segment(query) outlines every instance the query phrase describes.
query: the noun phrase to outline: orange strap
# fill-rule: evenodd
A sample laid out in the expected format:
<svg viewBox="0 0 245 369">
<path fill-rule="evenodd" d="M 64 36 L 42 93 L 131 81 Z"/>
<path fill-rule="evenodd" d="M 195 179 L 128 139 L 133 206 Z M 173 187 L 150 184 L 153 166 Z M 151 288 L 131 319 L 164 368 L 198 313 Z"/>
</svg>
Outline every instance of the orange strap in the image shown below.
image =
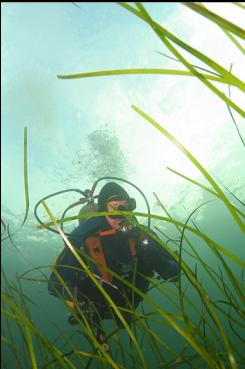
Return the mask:
<svg viewBox="0 0 245 369">
<path fill-rule="evenodd" d="M 136 260 L 137 256 L 136 245 L 136 240 L 132 238 L 130 238 L 129 241 L 130 249 L 133 260 Z"/>
<path fill-rule="evenodd" d="M 102 279 L 106 280 L 107 282 L 111 282 L 113 278 L 111 274 L 105 269 L 106 264 L 106 260 L 101 243 L 100 236 L 98 235 L 94 235 L 96 236 L 91 236 L 87 238 L 86 242 L 89 252 L 91 256 L 97 263 L 98 268 L 100 272 Z M 129 244 L 131 253 L 133 260 L 136 260 L 137 256 L 136 245 L 136 240 L 132 238 L 129 239 Z M 115 230 L 111 230 L 109 231 L 101 232 L 100 235 L 104 235 L 115 234 L 115 232 L 110 232 Z"/>
<path fill-rule="evenodd" d="M 117 230 L 113 229 L 111 229 L 109 230 L 103 231 L 99 233 L 99 236 L 103 236 L 112 235 L 117 233 Z"/>
<path fill-rule="evenodd" d="M 101 274 L 101 277 L 105 280 L 109 282 L 111 282 L 112 278 L 111 274 L 102 266 L 106 266 L 106 260 L 102 248 L 100 240 L 100 237 L 96 236 L 91 236 L 87 238 L 86 243 L 90 254 L 93 259 L 98 263 L 98 267 Z"/>
</svg>

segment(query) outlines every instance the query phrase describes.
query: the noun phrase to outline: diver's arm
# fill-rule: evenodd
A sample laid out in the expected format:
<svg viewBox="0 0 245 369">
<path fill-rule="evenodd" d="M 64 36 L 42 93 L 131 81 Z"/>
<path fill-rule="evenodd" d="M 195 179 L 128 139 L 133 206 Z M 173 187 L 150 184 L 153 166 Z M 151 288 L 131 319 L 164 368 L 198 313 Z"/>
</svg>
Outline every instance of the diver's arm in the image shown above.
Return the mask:
<svg viewBox="0 0 245 369">
<path fill-rule="evenodd" d="M 163 248 L 161 244 L 151 237 L 147 236 L 148 244 L 144 245 L 145 251 L 145 258 L 154 271 L 156 271 L 162 278 L 171 282 L 175 282 L 178 280 L 179 268 L 179 264 L 176 260 L 167 250 Z"/>
<path fill-rule="evenodd" d="M 179 265 L 177 261 L 175 259 L 171 260 L 167 260 L 159 254 L 158 253 L 155 261 L 154 270 L 164 279 L 169 281 L 170 282 L 175 282 L 178 280 L 179 270 Z"/>
</svg>

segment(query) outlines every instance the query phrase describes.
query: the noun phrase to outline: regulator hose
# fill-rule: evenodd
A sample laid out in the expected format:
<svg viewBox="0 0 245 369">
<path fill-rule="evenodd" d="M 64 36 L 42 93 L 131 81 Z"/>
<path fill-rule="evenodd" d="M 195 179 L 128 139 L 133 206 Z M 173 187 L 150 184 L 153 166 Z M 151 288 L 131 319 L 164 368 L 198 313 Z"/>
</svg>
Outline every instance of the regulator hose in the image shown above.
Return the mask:
<svg viewBox="0 0 245 369">
<path fill-rule="evenodd" d="M 34 215 L 39 223 L 44 226 L 45 225 L 38 216 L 37 214 L 37 210 L 39 206 L 42 202 L 43 201 L 49 198 L 59 195 L 63 193 L 70 192 L 77 192 L 84 196 L 85 196 L 85 192 L 78 189 L 66 189 L 68 190 L 64 190 L 56 192 L 45 197 L 38 201 L 34 208 Z M 60 234 L 59 233 L 57 230 L 50 228 L 52 227 L 45 226 L 45 228 L 54 233 Z M 66 233 L 66 235 L 71 235 L 68 233 Z M 82 200 L 84 199 L 80 199 L 79 202 Z M 62 229 L 63 231 L 63 226 Z M 77 203 L 78 205 L 78 202 Z M 81 203 L 82 205 L 82 202 Z"/>
</svg>

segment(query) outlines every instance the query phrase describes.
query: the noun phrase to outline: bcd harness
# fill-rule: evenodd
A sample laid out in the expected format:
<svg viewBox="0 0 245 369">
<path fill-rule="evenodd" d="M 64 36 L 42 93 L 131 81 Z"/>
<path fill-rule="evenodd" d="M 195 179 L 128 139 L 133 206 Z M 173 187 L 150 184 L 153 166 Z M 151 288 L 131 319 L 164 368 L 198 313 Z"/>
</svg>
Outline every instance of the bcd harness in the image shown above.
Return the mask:
<svg viewBox="0 0 245 369">
<path fill-rule="evenodd" d="M 106 258 L 101 244 L 101 237 L 102 237 L 110 235 L 117 233 L 117 231 L 113 229 L 111 230 L 105 231 L 88 237 L 86 240 L 86 244 L 88 251 L 90 255 L 96 263 L 100 274 L 101 278 L 107 282 L 111 282 L 113 278 L 113 277 L 106 268 L 107 266 Z M 137 251 L 136 242 L 135 238 L 130 237 L 132 238 L 128 238 L 129 246 L 133 262 L 134 261 L 136 261 L 137 255 Z"/>
</svg>

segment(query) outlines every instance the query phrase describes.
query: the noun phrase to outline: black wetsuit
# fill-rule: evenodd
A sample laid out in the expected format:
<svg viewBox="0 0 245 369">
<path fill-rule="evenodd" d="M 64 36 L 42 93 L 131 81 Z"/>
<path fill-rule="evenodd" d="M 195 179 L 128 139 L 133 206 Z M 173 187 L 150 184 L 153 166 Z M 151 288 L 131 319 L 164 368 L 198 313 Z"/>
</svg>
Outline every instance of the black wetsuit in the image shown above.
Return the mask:
<svg viewBox="0 0 245 369">
<path fill-rule="evenodd" d="M 135 236 L 137 248 L 137 258 L 136 265 L 132 260 L 132 255 L 130 250 L 128 237 L 120 231 L 115 234 L 101 237 L 101 244 L 108 267 L 126 280 L 132 283 L 145 294 L 149 286 L 149 280 L 144 277 L 152 276 L 156 272 L 165 280 L 176 277 L 178 274 L 179 269 L 177 261 L 153 239 L 146 234 L 143 234 L 144 242 L 142 242 L 142 232 L 140 241 L 139 237 Z M 78 302 L 87 301 L 92 301 L 101 313 L 102 319 L 108 317 L 108 305 L 104 297 L 97 287 L 85 273 L 78 261 L 69 248 L 66 246 L 57 260 L 55 268 L 64 281 L 74 297 Z M 76 228 L 69 237 L 69 240 L 72 244 L 81 254 L 81 256 L 87 255 L 86 243 L 86 239 L 95 233 L 111 229 L 105 217 L 96 217 L 87 220 Z M 117 306 L 129 307 L 133 305 L 134 310 L 142 299 L 120 280 L 113 278 L 112 282 L 113 286 L 103 282 L 103 286 Z M 72 300 L 66 289 L 60 282 L 55 273 L 51 273 L 48 289 L 51 294 L 68 300 Z"/>
</svg>

